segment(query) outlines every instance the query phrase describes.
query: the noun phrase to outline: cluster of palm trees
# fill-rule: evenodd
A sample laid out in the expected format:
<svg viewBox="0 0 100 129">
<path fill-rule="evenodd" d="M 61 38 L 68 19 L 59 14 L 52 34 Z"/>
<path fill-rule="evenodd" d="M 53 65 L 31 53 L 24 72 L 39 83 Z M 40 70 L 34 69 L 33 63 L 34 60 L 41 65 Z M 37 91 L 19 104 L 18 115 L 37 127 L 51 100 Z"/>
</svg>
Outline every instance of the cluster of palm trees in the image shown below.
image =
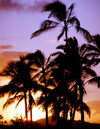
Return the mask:
<svg viewBox="0 0 100 129">
<path fill-rule="evenodd" d="M 11 80 L 7 85 L 3 86 L 0 90 L 0 95 L 2 96 L 8 93 L 9 97 L 3 107 L 7 107 L 10 104 L 17 100 L 18 102 L 16 106 L 24 99 L 25 103 L 25 116 L 28 121 L 28 112 L 30 112 L 30 119 L 32 122 L 32 109 L 35 104 L 40 105 L 45 109 L 46 115 L 46 126 L 49 126 L 48 119 L 48 112 L 51 111 L 52 115 L 57 121 L 57 125 L 59 125 L 60 118 L 63 118 L 66 122 L 68 118 L 68 114 L 70 114 L 70 119 L 72 123 L 74 120 L 76 111 L 79 111 L 81 114 L 81 123 L 84 124 L 84 112 L 87 112 L 90 117 L 90 110 L 87 104 L 83 102 L 83 97 L 86 93 L 85 86 L 88 83 L 97 83 L 100 87 L 100 77 L 96 75 L 95 71 L 92 68 L 100 62 L 100 35 L 91 36 L 89 32 L 80 26 L 80 21 L 73 15 L 74 3 L 66 10 L 66 5 L 59 1 L 54 2 L 46 5 L 43 11 L 47 11 L 50 12 L 48 19 L 42 22 L 39 30 L 36 31 L 32 34 L 31 38 L 39 35 L 44 32 L 55 28 L 59 26 L 62 28 L 61 32 L 56 39 L 60 40 L 65 33 L 64 43 L 66 44 L 57 46 L 57 52 L 53 53 L 46 59 L 43 53 L 39 50 L 33 53 L 28 54 L 24 57 L 20 57 L 19 61 L 10 62 L 7 66 L 1 73 L 2 76 L 9 76 Z M 74 37 L 68 37 L 68 30 L 71 27 L 76 27 L 77 32 L 81 33 L 88 42 L 89 43 L 83 45 L 79 47 L 78 40 Z M 41 91 L 41 96 L 34 101 L 34 95 L 37 91 Z M 51 20 L 52 16 L 56 21 Z"/>
</svg>

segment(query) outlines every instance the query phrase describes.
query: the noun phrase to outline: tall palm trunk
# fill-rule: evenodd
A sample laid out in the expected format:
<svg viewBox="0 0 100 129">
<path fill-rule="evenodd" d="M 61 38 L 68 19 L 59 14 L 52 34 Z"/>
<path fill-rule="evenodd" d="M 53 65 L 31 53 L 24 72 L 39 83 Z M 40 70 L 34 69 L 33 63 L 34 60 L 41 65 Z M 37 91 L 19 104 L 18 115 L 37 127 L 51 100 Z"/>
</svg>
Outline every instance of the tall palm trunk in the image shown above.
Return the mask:
<svg viewBox="0 0 100 129">
<path fill-rule="evenodd" d="M 80 97 L 80 104 L 81 116 L 81 125 L 85 124 L 84 123 L 84 116 L 83 103 L 83 88 L 81 78 L 79 81 L 79 85 Z"/>
<path fill-rule="evenodd" d="M 27 100 L 26 93 L 24 91 L 25 98 L 24 96 L 25 104 L 25 115 L 26 121 L 28 121 L 28 117 L 27 106 Z"/>
<path fill-rule="evenodd" d="M 45 103 L 46 116 L 46 127 L 48 127 L 49 126 L 48 121 L 48 110 L 47 97 L 47 87 L 45 75 L 45 69 L 43 67 L 43 74 L 45 87 L 46 90 L 45 91 L 46 105 Z"/>
<path fill-rule="evenodd" d="M 60 112 L 58 110 L 57 115 L 57 126 L 59 127 L 60 116 Z"/>
<path fill-rule="evenodd" d="M 73 109 L 74 107 L 73 111 L 72 118 L 72 124 L 74 122 L 75 114 L 77 106 L 78 96 L 77 98 L 78 95 L 77 90 L 78 92 L 77 82 L 75 85 L 75 90 L 74 88 L 75 92 L 75 97 L 74 95 L 75 99 L 74 105 Z"/>
<path fill-rule="evenodd" d="M 29 101 L 30 105 L 29 103 L 30 109 L 30 121 L 32 124 L 32 105 L 31 94 L 29 90 Z"/>
<path fill-rule="evenodd" d="M 76 107 L 74 107 L 74 110 L 72 116 L 72 124 L 74 121 L 76 109 Z"/>
<path fill-rule="evenodd" d="M 63 115 L 63 119 L 66 120 L 66 95 L 64 95 L 64 110 Z"/>
</svg>

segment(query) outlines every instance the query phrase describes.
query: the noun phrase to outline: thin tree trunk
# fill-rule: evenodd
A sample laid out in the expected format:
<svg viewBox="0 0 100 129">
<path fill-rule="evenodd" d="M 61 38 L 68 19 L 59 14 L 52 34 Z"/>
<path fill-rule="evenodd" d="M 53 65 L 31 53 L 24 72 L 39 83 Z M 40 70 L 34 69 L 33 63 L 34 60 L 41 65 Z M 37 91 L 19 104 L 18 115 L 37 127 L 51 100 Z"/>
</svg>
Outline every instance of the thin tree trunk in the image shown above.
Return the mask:
<svg viewBox="0 0 100 129">
<path fill-rule="evenodd" d="M 81 112 L 81 125 L 85 124 L 84 123 L 84 115 L 83 102 L 83 90 L 82 81 L 80 79 L 79 84 L 80 96 L 80 103 L 81 107 L 80 105 L 81 110 L 80 108 Z"/>
<path fill-rule="evenodd" d="M 66 120 L 66 96 L 64 94 L 64 110 L 63 115 L 63 119 Z"/>
<path fill-rule="evenodd" d="M 71 107 L 70 115 L 70 119 L 72 122 L 72 109 Z"/>
<path fill-rule="evenodd" d="M 31 107 L 30 114 L 30 119 L 32 125 L 32 109 Z"/>
<path fill-rule="evenodd" d="M 81 96 L 80 100 L 81 98 L 81 125 L 85 124 L 84 123 L 84 115 L 83 102 L 83 96 Z"/>
<path fill-rule="evenodd" d="M 48 110 L 47 97 L 47 88 L 45 75 L 45 69 L 43 69 L 43 74 L 45 86 L 46 89 L 45 94 L 46 102 L 45 106 L 46 114 L 46 127 L 50 126 L 49 125 L 48 122 Z"/>
<path fill-rule="evenodd" d="M 60 122 L 59 124 L 60 120 L 60 113 L 61 103 L 60 105 L 61 101 L 61 95 L 59 95 L 58 105 L 57 109 L 58 107 L 57 114 L 57 124 L 58 128 L 59 126 Z"/>
<path fill-rule="evenodd" d="M 29 100 L 30 112 L 30 121 L 32 124 L 32 105 L 31 94 L 29 90 Z"/>
<path fill-rule="evenodd" d="M 28 121 L 28 117 L 27 108 L 27 100 L 26 93 L 24 93 L 25 97 L 25 115 L 26 121 Z"/>
<path fill-rule="evenodd" d="M 59 127 L 60 117 L 59 118 L 60 112 L 58 112 L 57 115 L 57 127 Z"/>
<path fill-rule="evenodd" d="M 77 82 L 75 85 L 75 90 L 74 88 L 75 92 L 75 97 L 74 108 L 73 106 L 74 110 L 73 108 L 72 119 L 72 124 L 74 122 L 75 114 L 77 106 L 78 96 L 77 92 L 78 88 L 77 87 Z"/>
<path fill-rule="evenodd" d="M 72 116 L 72 122 L 74 122 L 75 115 L 76 107 L 74 107 L 74 110 Z"/>
</svg>

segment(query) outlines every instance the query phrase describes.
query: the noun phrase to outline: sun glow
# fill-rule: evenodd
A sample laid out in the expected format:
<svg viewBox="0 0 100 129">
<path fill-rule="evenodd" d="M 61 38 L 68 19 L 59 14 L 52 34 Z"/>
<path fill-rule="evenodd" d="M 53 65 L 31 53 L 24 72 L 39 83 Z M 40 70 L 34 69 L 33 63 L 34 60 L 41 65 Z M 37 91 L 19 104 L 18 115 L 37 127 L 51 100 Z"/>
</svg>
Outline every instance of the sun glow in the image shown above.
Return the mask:
<svg viewBox="0 0 100 129">
<path fill-rule="evenodd" d="M 15 103 L 9 106 L 3 110 L 1 106 L 0 109 L 1 110 L 0 113 L 2 110 L 2 114 L 5 120 L 9 121 L 10 120 L 15 118 L 13 117 L 18 117 L 23 116 L 21 117 L 25 119 L 25 110 L 24 101 L 23 101 L 19 104 L 17 108 L 16 109 L 16 105 L 17 101 Z M 44 113 L 41 107 L 38 107 L 34 106 L 32 112 L 33 117 L 32 120 L 35 121 L 42 118 L 45 118 L 45 111 Z M 0 99 L 0 103 L 2 103 L 2 107 L 5 102 L 7 98 L 7 96 L 3 97 L 5 98 Z M 28 112 L 28 120 L 30 120 L 30 115 Z"/>
<path fill-rule="evenodd" d="M 3 97 L 5 98 L 0 98 L 0 106 L 1 104 L 0 109 L 0 115 L 2 114 L 4 119 L 2 120 L 6 120 L 8 121 L 15 118 L 16 117 L 20 118 L 21 115 L 22 117 L 25 121 L 25 109 L 24 100 L 19 104 L 17 108 L 15 108 L 16 106 L 17 101 L 3 110 L 2 105 L 3 107 L 3 105 L 6 101 L 7 100 L 7 96 Z M 43 113 L 42 107 L 38 107 L 34 106 L 32 112 L 32 118 L 33 116 L 32 120 L 35 121 L 42 118 L 45 118 L 45 110 Z M 89 119 L 88 115 L 85 115 L 85 121 L 92 122 L 100 123 L 100 118 L 99 114 L 96 114 L 97 110 L 95 109 L 93 110 L 91 110 L 91 118 Z M 0 84 L 1 86 L 5 85 L 9 82 L 9 78 L 1 77 L 0 78 Z M 76 111 L 75 120 L 80 120 L 80 113 L 77 113 Z M 35 99 L 40 96 L 40 92 L 39 91 L 36 95 L 32 95 L 34 96 L 34 100 Z M 30 120 L 30 115 L 28 112 L 28 120 Z M 49 115 L 51 115 L 50 113 Z"/>
</svg>

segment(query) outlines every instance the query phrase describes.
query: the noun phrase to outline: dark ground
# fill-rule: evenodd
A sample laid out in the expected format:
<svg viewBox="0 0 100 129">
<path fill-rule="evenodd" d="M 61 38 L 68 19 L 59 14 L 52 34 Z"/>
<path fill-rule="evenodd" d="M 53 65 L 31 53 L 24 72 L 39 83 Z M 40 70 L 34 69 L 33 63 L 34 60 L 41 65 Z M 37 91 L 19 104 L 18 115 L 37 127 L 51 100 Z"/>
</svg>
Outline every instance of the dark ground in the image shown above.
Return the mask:
<svg viewBox="0 0 100 129">
<path fill-rule="evenodd" d="M 17 125 L 19 124 L 15 125 L 0 125 L 0 129 L 59 129 L 57 128 L 62 129 L 100 129 L 100 124 L 96 124 L 86 123 L 82 126 L 81 127 L 80 122 L 74 122 L 74 126 L 71 126 L 73 125 L 68 123 L 64 124 L 64 123 L 59 125 L 59 127 L 55 126 L 50 126 L 47 128 L 44 126 L 38 125 L 40 124 L 34 123 L 33 125 L 29 125 L 29 124 L 25 126 L 25 124 L 23 125 Z"/>
</svg>

